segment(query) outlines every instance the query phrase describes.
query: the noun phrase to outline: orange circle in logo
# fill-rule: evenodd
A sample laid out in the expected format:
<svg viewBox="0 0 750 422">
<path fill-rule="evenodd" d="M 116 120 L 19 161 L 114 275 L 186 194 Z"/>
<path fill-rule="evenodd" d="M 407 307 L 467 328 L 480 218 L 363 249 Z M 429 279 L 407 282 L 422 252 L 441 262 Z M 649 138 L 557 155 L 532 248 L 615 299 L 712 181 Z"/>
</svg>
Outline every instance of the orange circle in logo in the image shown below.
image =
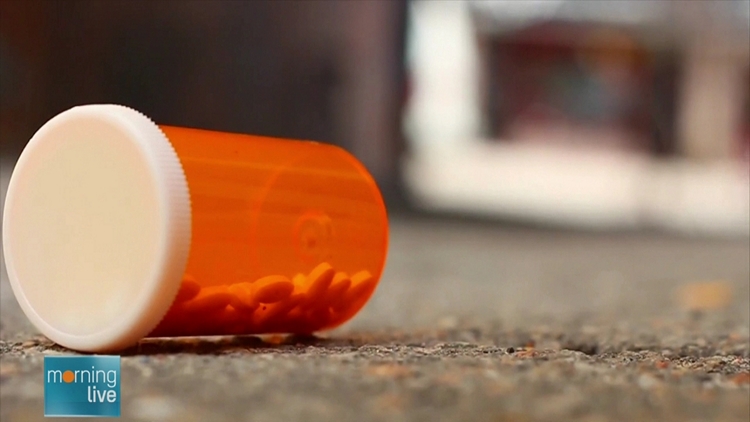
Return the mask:
<svg viewBox="0 0 750 422">
<path fill-rule="evenodd" d="M 65 383 L 70 383 L 74 381 L 75 377 L 73 372 L 69 370 L 67 370 L 62 374 L 62 378 Z"/>
</svg>

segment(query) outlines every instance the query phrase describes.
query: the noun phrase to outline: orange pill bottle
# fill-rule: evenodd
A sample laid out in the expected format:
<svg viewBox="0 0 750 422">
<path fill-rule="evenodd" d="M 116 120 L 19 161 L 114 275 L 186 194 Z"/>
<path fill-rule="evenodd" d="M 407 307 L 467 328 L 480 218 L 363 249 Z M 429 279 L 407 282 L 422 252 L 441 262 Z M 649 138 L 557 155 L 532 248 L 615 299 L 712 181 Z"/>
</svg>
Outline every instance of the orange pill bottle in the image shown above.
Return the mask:
<svg viewBox="0 0 750 422">
<path fill-rule="evenodd" d="M 13 172 L 7 192 L 3 218 L 3 247 L 10 283 L 22 310 L 40 331 L 58 344 L 76 350 L 94 352 L 122 350 L 145 337 L 163 337 L 289 333 L 305 334 L 333 328 L 351 319 L 371 297 L 384 270 L 389 225 L 384 204 L 374 179 L 352 155 L 332 145 L 157 125 L 137 111 L 118 105 L 84 105 L 64 111 L 43 125 L 26 146 Z"/>
</svg>

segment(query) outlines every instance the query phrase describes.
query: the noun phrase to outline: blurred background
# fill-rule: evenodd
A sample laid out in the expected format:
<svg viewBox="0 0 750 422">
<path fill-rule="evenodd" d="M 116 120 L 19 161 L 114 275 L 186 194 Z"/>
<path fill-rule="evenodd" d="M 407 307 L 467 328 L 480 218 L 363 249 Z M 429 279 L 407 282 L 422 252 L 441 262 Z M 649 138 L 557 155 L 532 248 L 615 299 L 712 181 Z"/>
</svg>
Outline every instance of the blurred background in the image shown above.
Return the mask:
<svg viewBox="0 0 750 422">
<path fill-rule="evenodd" d="M 207 1 L 153 2 L 111 1 L 31 1 L 1 1 L 0 46 L 1 113 L 2 153 L 12 163 L 36 129 L 54 115 L 70 107 L 87 103 L 119 103 L 138 109 L 158 123 L 280 137 L 316 140 L 340 145 L 362 159 L 390 196 L 396 181 L 396 160 L 402 146 L 399 123 L 404 91 L 403 50 L 407 7 L 405 2 L 364 2 L 355 5 L 344 1 L 319 2 Z"/>
<path fill-rule="evenodd" d="M 750 235 L 750 199 L 747 168 L 750 157 L 750 121 L 748 39 L 750 8 L 748 1 L 691 2 L 655 1 L 586 2 L 561 0 L 294 2 L 189 1 L 173 2 L 87 1 L 29 1 L 1 1 L 0 48 L 0 132 L 4 172 L 9 172 L 29 137 L 50 117 L 74 105 L 105 102 L 125 104 L 146 113 L 159 123 L 327 142 L 343 146 L 364 162 L 381 186 L 390 209 L 487 217 L 500 221 L 592 229 L 654 228 L 714 235 Z"/>
<path fill-rule="evenodd" d="M 407 61 L 412 89 L 405 113 L 405 133 L 412 152 L 404 166 L 404 179 L 414 199 L 424 207 L 495 216 L 538 223 L 609 230 L 650 227 L 679 232 L 747 236 L 750 226 L 750 192 L 747 167 L 750 155 L 749 48 L 750 1 L 615 1 L 611 2 L 548 0 L 537 1 L 481 0 L 462 2 L 412 2 L 407 37 Z"/>
<path fill-rule="evenodd" d="M 392 220 L 392 245 L 383 289 L 367 310 L 377 323 L 425 320 L 450 312 L 500 312 L 506 318 L 521 310 L 639 309 L 641 305 L 663 310 L 664 288 L 690 280 L 729 280 L 733 297 L 749 296 L 750 164 L 750 2 L 746 1 L 570 1 L 566 0 L 388 1 L 4 1 L 0 1 L 0 132 L 3 196 L 13 165 L 29 138 L 47 119 L 72 106 L 88 103 L 120 103 L 142 111 L 158 123 L 326 142 L 342 146 L 359 158 L 377 179 L 385 197 Z M 746 300 L 738 303 L 746 316 Z"/>
</svg>

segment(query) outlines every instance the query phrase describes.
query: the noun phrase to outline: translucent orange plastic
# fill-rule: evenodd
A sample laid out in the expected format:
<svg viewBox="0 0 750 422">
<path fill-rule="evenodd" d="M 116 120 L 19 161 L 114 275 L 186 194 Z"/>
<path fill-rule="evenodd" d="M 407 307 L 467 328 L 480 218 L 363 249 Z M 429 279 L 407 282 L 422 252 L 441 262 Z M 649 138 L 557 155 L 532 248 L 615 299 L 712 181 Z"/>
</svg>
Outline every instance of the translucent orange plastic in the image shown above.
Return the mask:
<svg viewBox="0 0 750 422">
<path fill-rule="evenodd" d="M 287 140 L 165 126 L 161 126 L 182 163 L 190 192 L 192 212 L 192 241 L 182 286 L 170 310 L 150 336 L 173 336 L 289 333 L 305 334 L 336 327 L 353 317 L 370 298 L 381 276 L 386 258 L 388 227 L 385 207 L 377 185 L 361 163 L 341 148 L 315 142 Z"/>
</svg>

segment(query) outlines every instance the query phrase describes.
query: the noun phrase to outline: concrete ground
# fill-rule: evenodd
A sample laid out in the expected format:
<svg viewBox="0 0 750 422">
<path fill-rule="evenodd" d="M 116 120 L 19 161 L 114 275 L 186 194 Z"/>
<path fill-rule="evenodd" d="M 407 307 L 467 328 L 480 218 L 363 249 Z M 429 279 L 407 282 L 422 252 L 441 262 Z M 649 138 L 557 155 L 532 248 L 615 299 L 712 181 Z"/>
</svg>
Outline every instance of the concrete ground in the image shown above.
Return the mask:
<svg viewBox="0 0 750 422">
<path fill-rule="evenodd" d="M 593 234 L 506 227 L 485 223 L 395 216 L 392 220 L 391 248 L 385 275 L 369 305 L 345 327 L 318 337 L 263 341 L 255 337 L 189 340 L 147 341 L 122 356 L 122 419 L 130 421 L 489 421 L 709 421 L 750 421 L 750 247 L 747 240 L 684 239 L 653 234 Z M 0 420 L 25 422 L 43 420 L 42 364 L 44 355 L 69 353 L 39 336 L 20 312 L 4 274 L 0 289 Z"/>
</svg>

